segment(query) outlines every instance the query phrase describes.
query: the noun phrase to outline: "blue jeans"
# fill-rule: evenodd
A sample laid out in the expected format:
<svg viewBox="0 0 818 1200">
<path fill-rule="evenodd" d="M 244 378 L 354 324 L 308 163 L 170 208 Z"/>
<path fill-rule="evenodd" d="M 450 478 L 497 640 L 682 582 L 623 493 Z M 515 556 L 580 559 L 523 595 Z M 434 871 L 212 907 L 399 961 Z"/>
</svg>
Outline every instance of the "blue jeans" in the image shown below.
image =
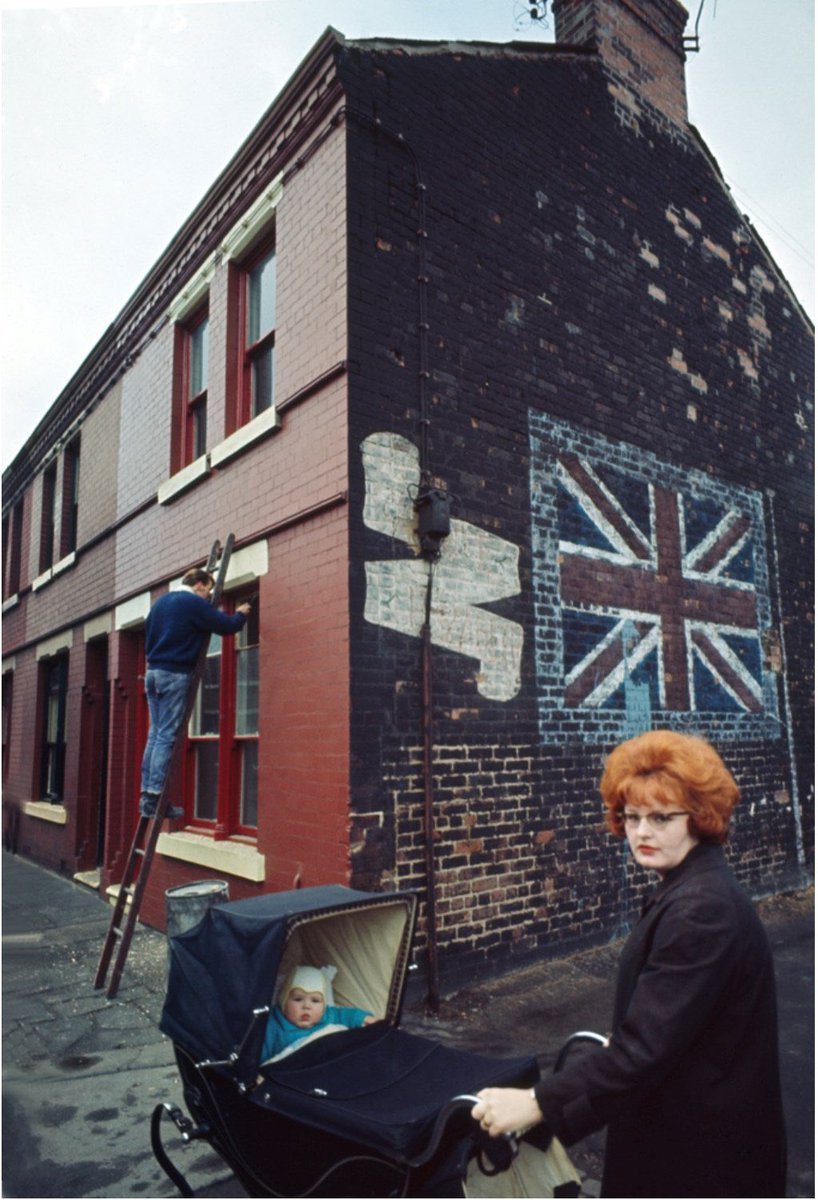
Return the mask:
<svg viewBox="0 0 818 1200">
<path fill-rule="evenodd" d="M 145 686 L 150 718 L 150 728 L 143 756 L 141 775 L 141 793 L 161 794 L 170 762 L 176 735 L 184 719 L 192 672 L 180 673 L 159 669 L 148 669 L 145 676 Z"/>
</svg>

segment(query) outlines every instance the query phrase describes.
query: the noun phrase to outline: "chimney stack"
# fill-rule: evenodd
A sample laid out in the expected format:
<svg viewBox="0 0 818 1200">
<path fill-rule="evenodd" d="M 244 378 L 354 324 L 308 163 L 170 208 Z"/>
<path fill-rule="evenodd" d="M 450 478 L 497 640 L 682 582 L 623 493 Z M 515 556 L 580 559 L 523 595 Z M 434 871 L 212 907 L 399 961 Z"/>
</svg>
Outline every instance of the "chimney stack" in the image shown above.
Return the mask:
<svg viewBox="0 0 818 1200">
<path fill-rule="evenodd" d="M 687 126 L 687 105 L 684 66 L 685 61 L 684 34 L 688 13 L 678 0 L 552 0 L 556 42 L 595 48 L 610 71 L 618 77 L 630 91 L 682 128 Z"/>
</svg>

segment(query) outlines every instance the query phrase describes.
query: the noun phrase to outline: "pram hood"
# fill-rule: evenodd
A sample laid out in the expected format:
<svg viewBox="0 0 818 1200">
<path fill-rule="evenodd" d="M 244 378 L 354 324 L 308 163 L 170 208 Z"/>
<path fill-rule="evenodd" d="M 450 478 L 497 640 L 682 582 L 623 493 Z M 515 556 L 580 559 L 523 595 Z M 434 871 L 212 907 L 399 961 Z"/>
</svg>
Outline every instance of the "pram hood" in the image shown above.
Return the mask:
<svg viewBox="0 0 818 1200">
<path fill-rule="evenodd" d="M 159 1029 L 197 1060 L 225 1060 L 245 1042 L 242 1059 L 258 1062 L 265 1022 L 258 1022 L 248 1038 L 253 1010 L 274 1004 L 277 982 L 297 963 L 338 966 L 334 987 L 336 1002 L 366 1009 L 396 1025 L 400 1017 L 418 901 L 413 893 L 365 893 L 338 884 L 263 895 L 209 908 L 197 926 L 170 939 L 170 960 L 167 992 Z"/>
</svg>

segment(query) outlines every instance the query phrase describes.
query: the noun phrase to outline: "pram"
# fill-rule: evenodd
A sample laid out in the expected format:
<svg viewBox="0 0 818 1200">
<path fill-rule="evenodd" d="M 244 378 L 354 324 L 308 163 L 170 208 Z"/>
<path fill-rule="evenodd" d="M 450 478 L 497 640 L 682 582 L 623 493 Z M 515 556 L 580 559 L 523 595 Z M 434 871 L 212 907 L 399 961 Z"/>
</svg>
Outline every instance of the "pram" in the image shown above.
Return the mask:
<svg viewBox="0 0 818 1200">
<path fill-rule="evenodd" d="M 162 1119 L 168 1115 L 186 1142 L 203 1138 L 222 1157 L 251 1196 L 464 1196 L 465 1181 L 477 1162 L 488 1177 L 508 1167 L 517 1147 L 514 1139 L 489 1139 L 470 1116 L 476 1090 L 486 1086 L 532 1086 L 540 1076 L 536 1058 L 498 1059 L 461 1051 L 399 1028 L 418 904 L 413 893 L 364 893 L 337 885 L 258 896 L 210 908 L 197 926 L 171 939 L 168 990 L 159 1028 L 173 1041 L 189 1118 L 175 1104 L 158 1104 L 152 1115 L 151 1140 L 155 1157 L 183 1196 L 195 1195 L 170 1159 L 160 1136 Z M 298 964 L 335 965 L 335 1003 L 369 1010 L 381 1019 L 377 1023 L 308 1041 L 293 1053 L 259 1066 L 268 1014 L 279 982 Z M 578 1180 L 565 1155 L 565 1168 L 545 1195 L 578 1195 Z"/>
</svg>

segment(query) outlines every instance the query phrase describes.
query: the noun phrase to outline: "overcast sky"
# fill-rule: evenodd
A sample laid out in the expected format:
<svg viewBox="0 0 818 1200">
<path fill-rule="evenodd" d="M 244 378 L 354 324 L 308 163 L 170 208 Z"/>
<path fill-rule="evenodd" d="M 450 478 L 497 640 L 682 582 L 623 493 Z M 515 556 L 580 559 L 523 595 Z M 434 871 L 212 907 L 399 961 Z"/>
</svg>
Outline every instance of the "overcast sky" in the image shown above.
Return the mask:
<svg viewBox="0 0 818 1200">
<path fill-rule="evenodd" d="M 531 22 L 525 0 L 235 0 L 207 3 L 35 5 L 0 1 L 2 52 L 2 109 L 0 243 L 0 371 L 3 467 L 9 463 L 328 24 L 347 36 L 506 41 L 555 39 L 549 1 L 544 22 Z M 718 161 L 740 207 L 751 218 L 810 316 L 814 316 L 813 219 L 813 0 L 704 0 L 699 25 L 701 51 L 687 62 L 690 116 Z M 702 0 L 688 0 L 691 30 Z"/>
</svg>

